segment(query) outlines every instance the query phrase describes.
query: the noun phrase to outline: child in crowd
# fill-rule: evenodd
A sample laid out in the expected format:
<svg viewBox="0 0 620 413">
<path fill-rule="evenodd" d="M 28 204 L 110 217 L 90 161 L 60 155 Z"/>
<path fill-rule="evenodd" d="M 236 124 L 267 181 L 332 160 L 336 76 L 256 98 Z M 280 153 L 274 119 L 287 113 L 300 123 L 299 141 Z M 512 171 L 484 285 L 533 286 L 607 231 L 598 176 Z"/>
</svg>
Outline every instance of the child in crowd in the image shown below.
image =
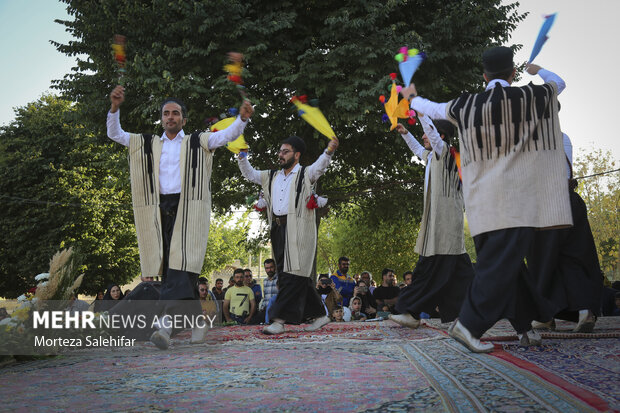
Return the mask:
<svg viewBox="0 0 620 413">
<path fill-rule="evenodd" d="M 367 318 L 366 314 L 362 313 L 361 310 L 362 302 L 360 297 L 356 296 L 351 299 L 350 303 L 349 308 L 351 315 L 351 321 L 365 321 Z"/>
<path fill-rule="evenodd" d="M 331 318 L 333 322 L 344 322 L 344 313 L 343 308 L 342 306 L 338 306 L 333 309 Z"/>
</svg>

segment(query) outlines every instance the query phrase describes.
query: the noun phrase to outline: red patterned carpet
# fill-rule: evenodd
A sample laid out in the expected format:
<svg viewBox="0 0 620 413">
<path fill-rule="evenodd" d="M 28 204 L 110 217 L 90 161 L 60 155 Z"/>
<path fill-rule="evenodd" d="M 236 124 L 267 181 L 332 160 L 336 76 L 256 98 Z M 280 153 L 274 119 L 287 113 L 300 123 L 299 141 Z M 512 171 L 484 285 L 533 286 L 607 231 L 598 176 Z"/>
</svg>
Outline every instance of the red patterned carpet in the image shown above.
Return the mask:
<svg viewBox="0 0 620 413">
<path fill-rule="evenodd" d="M 557 332 L 549 332 L 541 347 L 520 348 L 506 323 L 500 321 L 486 337 L 495 343 L 496 351 L 488 355 L 471 354 L 447 336 L 444 325 L 432 321 L 417 330 L 403 328 L 391 322 L 330 324 L 318 332 L 306 333 L 298 326 L 288 326 L 285 334 L 275 337 L 262 335 L 258 326 L 216 328 L 208 333 L 208 343 L 190 346 L 188 332 L 175 337 L 173 348 L 161 352 L 147 342 L 130 349 L 102 350 L 80 350 L 61 357 L 7 365 L 0 369 L 0 409 L 10 411 L 217 411 L 233 412 L 274 411 L 520 411 L 582 412 L 587 411 L 620 411 L 620 318 L 604 318 L 599 320 L 594 334 L 585 337 L 569 334 L 570 324 L 559 323 Z"/>
</svg>

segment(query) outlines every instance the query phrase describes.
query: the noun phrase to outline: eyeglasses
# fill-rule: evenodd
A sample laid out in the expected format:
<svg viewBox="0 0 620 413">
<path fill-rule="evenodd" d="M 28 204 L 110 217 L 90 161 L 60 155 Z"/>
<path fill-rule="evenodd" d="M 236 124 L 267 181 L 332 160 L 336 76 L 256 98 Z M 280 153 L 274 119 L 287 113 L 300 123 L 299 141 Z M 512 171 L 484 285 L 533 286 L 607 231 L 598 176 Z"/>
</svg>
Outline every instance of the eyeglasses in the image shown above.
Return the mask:
<svg viewBox="0 0 620 413">
<path fill-rule="evenodd" d="M 199 289 L 200 292 L 205 292 L 208 290 L 204 289 Z"/>
<path fill-rule="evenodd" d="M 289 153 L 289 152 L 293 152 L 294 151 L 287 149 L 283 149 L 285 150 L 280 150 L 279 149 L 278 154 L 285 155 Z"/>
</svg>

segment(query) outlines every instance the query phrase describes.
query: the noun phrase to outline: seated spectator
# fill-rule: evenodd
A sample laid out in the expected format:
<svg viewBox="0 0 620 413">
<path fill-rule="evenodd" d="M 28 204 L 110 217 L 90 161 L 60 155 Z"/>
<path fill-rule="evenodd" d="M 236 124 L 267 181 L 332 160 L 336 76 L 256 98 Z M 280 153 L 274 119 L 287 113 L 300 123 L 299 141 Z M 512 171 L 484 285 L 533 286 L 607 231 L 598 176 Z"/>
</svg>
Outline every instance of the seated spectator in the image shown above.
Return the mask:
<svg viewBox="0 0 620 413">
<path fill-rule="evenodd" d="M 107 311 L 113 307 L 121 300 L 125 297 L 124 296 L 119 286 L 115 284 L 109 286 L 99 306 L 99 310 L 95 304 L 95 312 L 100 312 Z"/>
<path fill-rule="evenodd" d="M 235 270 L 233 275 L 234 285 L 228 288 L 225 295 L 223 310 L 224 316 L 227 322 L 232 322 L 234 321 L 240 324 L 249 324 L 256 310 L 256 303 L 254 297 L 254 293 L 251 288 L 244 285 L 244 270 L 239 268 Z"/>
<path fill-rule="evenodd" d="M 366 286 L 368 286 L 369 287 L 371 285 L 372 275 L 371 273 L 367 271 L 363 271 L 360 275 L 360 281 L 361 281 L 365 282 Z"/>
<path fill-rule="evenodd" d="M 338 269 L 335 274 L 330 277 L 334 283 L 338 291 L 342 297 L 342 301 L 344 306 L 348 306 L 350 298 L 353 296 L 353 292 L 356 285 L 355 281 L 352 277 L 348 275 L 349 266 L 350 262 L 349 258 L 343 256 L 338 259 Z"/>
<path fill-rule="evenodd" d="M 377 303 L 378 309 L 380 311 L 393 313 L 394 309 L 400 290 L 397 286 L 394 285 L 394 271 L 386 267 L 382 272 L 382 285 L 378 287 L 374 290 L 373 295 Z"/>
<path fill-rule="evenodd" d="M 264 261 L 264 268 L 267 278 L 263 280 L 263 288 L 264 296 L 259 305 L 258 315 L 261 321 L 268 319 L 266 314 L 268 305 L 270 301 L 277 293 L 277 284 L 276 265 L 273 259 L 269 258 Z"/>
<path fill-rule="evenodd" d="M 328 274 L 320 274 L 317 281 L 317 286 L 316 286 L 318 294 L 320 295 L 326 308 L 326 315 L 331 315 L 334 309 L 342 303 L 342 297 L 336 288 L 335 284 Z"/>
<path fill-rule="evenodd" d="M 338 322 L 344 322 L 344 314 L 343 307 L 341 306 L 336 306 L 333 310 L 331 314 L 331 321 Z"/>
<path fill-rule="evenodd" d="M 219 278 L 215 280 L 215 286 L 213 287 L 212 292 L 217 300 L 224 300 L 225 292 L 223 288 L 223 279 Z"/>
<path fill-rule="evenodd" d="M 350 301 L 349 309 L 350 311 L 350 321 L 365 321 L 368 317 L 361 311 L 362 299 L 358 296 L 354 296 Z"/>
<path fill-rule="evenodd" d="M 78 299 L 76 294 L 74 293 L 73 292 L 70 299 L 70 303 L 66 310 L 70 313 L 81 312 L 90 310 L 89 309 L 89 305 L 86 301 Z"/>
<path fill-rule="evenodd" d="M 406 271 L 403 276 L 404 282 L 407 286 L 412 284 L 413 272 L 411 271 Z"/>
<path fill-rule="evenodd" d="M 272 295 L 270 299 L 269 299 L 265 309 L 265 323 L 266 325 L 270 324 L 269 313 L 269 311 L 271 307 L 275 302 L 277 297 L 277 292 L 279 288 L 278 284 L 276 281 L 275 293 L 276 294 Z M 265 298 L 263 301 L 267 301 Z"/>
<path fill-rule="evenodd" d="M 248 269 L 244 269 L 244 283 L 247 287 L 251 288 L 254 294 L 254 298 L 256 302 L 257 307 L 259 306 L 262 299 L 262 291 L 261 286 L 257 284 L 253 278 L 252 270 Z"/>
<path fill-rule="evenodd" d="M 97 291 L 97 292 L 95 300 L 92 301 L 90 305 L 90 310 L 95 312 L 99 312 L 102 310 L 99 310 L 102 301 L 105 294 L 102 290 Z"/>
<path fill-rule="evenodd" d="M 368 318 L 375 318 L 377 310 L 377 305 L 373 295 L 369 291 L 367 283 L 361 278 L 355 290 L 355 296 L 361 298 L 361 307 L 360 311 L 365 314 L 366 314 Z"/>
<path fill-rule="evenodd" d="M 208 279 L 201 277 L 198 282 L 198 286 L 199 298 L 203 314 L 203 315 L 212 317 L 218 314 L 218 305 L 217 300 L 215 296 L 209 289 Z"/>
<path fill-rule="evenodd" d="M 229 278 L 228 287 L 224 288 L 223 291 L 225 293 L 226 293 L 228 289 L 235 285 L 234 276 L 234 275 Z"/>
</svg>

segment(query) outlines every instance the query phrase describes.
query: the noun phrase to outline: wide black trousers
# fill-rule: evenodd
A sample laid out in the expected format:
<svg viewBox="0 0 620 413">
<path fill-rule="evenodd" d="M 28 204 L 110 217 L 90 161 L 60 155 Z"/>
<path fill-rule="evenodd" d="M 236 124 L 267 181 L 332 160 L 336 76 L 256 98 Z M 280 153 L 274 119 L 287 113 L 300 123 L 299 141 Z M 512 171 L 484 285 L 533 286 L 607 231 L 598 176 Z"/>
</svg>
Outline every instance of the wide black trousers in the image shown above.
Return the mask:
<svg viewBox="0 0 620 413">
<path fill-rule="evenodd" d="M 164 264 L 160 298 L 161 304 L 161 308 L 160 312 L 170 315 L 183 314 L 201 314 L 201 308 L 198 300 L 199 296 L 197 288 L 198 274 L 191 272 L 169 268 L 169 260 L 170 248 L 179 200 L 179 194 L 173 194 L 169 195 L 160 195 L 160 210 L 162 221 L 163 255 L 163 262 Z M 185 300 L 190 300 L 192 301 L 181 302 Z"/>
<path fill-rule="evenodd" d="M 276 262 L 276 270 L 278 274 L 283 272 L 284 264 L 284 258 L 286 242 L 286 223 L 282 224 L 277 224 L 274 219 L 272 223 L 270 234 L 271 241 L 272 245 L 273 254 L 273 258 Z"/>
<path fill-rule="evenodd" d="M 278 274 L 278 293 L 275 301 L 269 310 L 269 320 L 282 319 L 287 323 L 298 324 L 325 315 L 325 310 L 321 299 L 311 278 L 283 272 Z"/>
<path fill-rule="evenodd" d="M 475 276 L 468 291 L 459 314 L 459 320 L 475 337 L 479 338 L 500 319 L 507 318 L 518 333 L 522 334 L 531 329 L 531 321 L 538 319 L 547 319 L 559 310 L 539 294 L 535 277 L 527 268 L 524 261 L 534 242 L 535 228 L 519 227 L 487 232 L 474 237 L 477 254 L 477 262 L 475 266 Z"/>
<path fill-rule="evenodd" d="M 412 284 L 406 287 L 400 292 L 396 306 L 396 310 L 402 314 L 408 313 L 419 319 L 420 312 L 432 313 L 438 305 L 442 322 L 449 322 L 454 320 L 458 315 L 470 284 L 474 277 L 474 270 L 468 254 L 458 255 L 437 255 L 426 257 L 420 256 L 413 273 Z"/>
<path fill-rule="evenodd" d="M 603 286 L 603 278 L 593 237 L 587 217 L 587 210 L 584 200 L 575 192 L 570 190 L 570 201 L 574 227 L 568 228 L 536 232 L 533 248 L 527 259 L 530 271 L 536 275 L 538 288 L 541 295 L 555 304 L 562 311 L 555 317 L 577 321 L 577 311 L 586 309 L 590 310 L 596 315 L 600 315 L 601 297 Z"/>
</svg>

